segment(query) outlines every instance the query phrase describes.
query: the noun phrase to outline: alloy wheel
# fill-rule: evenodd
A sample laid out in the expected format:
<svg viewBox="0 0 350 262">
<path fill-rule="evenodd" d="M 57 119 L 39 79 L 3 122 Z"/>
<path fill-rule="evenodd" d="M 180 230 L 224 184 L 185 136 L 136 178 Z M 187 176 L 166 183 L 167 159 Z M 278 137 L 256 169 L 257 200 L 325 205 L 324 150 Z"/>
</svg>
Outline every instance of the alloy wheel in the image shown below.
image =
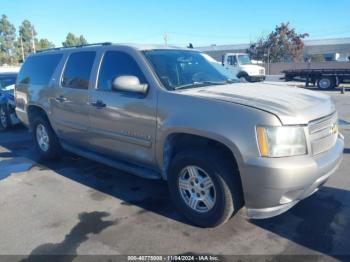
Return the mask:
<svg viewBox="0 0 350 262">
<path fill-rule="evenodd" d="M 187 206 L 196 211 L 201 213 L 210 211 L 214 206 L 216 202 L 216 193 L 214 184 L 212 180 L 208 174 L 202 169 L 196 166 L 186 166 L 181 172 L 178 181 L 178 187 L 181 196 Z"/>
<path fill-rule="evenodd" d="M 36 134 L 37 142 L 41 150 L 45 152 L 48 151 L 49 147 L 49 137 L 45 126 L 41 124 L 38 124 L 36 130 Z"/>
</svg>

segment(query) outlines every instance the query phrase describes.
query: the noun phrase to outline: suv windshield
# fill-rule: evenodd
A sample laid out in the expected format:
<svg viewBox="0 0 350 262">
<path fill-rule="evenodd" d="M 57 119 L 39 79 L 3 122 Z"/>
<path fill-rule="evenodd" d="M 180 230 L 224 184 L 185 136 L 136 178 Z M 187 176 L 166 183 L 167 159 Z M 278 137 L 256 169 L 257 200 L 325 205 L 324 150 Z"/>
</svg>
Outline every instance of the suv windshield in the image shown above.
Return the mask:
<svg viewBox="0 0 350 262">
<path fill-rule="evenodd" d="M 248 64 L 252 64 L 252 63 L 249 56 L 247 55 L 238 55 L 239 64 L 245 65 Z"/>
<path fill-rule="evenodd" d="M 170 50 L 153 50 L 151 51 L 145 51 L 144 54 L 153 67 L 157 75 L 165 87 L 169 90 L 174 90 L 184 88 L 188 88 L 211 85 L 218 85 L 230 83 L 237 79 L 232 75 L 231 77 L 226 71 L 225 73 L 220 69 L 222 66 L 212 58 L 210 59 L 204 54 L 194 51 Z"/>
</svg>

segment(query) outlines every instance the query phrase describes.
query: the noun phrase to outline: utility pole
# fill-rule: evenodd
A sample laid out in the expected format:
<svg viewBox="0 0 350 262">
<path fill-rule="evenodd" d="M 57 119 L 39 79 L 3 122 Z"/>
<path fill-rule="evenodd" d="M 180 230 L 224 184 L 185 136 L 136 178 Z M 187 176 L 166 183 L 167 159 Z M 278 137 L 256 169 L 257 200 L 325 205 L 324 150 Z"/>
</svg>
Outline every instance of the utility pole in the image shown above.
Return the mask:
<svg viewBox="0 0 350 262">
<path fill-rule="evenodd" d="M 163 37 L 164 39 L 164 43 L 166 47 L 168 44 L 168 34 L 166 33 L 165 32 Z"/>
<path fill-rule="evenodd" d="M 20 42 L 21 46 L 22 60 L 22 64 L 24 61 L 24 51 L 22 37 L 20 34 Z"/>
<path fill-rule="evenodd" d="M 31 28 L 32 42 L 32 44 L 33 52 L 36 53 L 35 41 L 34 32 L 33 25 Z"/>
</svg>

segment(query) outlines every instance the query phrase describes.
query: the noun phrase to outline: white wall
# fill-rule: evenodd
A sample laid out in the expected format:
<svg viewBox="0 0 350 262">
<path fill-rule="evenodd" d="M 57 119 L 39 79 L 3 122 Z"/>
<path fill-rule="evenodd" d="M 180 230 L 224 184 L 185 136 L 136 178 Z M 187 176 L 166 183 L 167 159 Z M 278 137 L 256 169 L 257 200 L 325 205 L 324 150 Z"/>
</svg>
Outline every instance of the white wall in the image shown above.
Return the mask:
<svg viewBox="0 0 350 262">
<path fill-rule="evenodd" d="M 0 66 L 0 73 L 14 72 L 18 72 L 20 68 L 19 66 Z"/>
</svg>

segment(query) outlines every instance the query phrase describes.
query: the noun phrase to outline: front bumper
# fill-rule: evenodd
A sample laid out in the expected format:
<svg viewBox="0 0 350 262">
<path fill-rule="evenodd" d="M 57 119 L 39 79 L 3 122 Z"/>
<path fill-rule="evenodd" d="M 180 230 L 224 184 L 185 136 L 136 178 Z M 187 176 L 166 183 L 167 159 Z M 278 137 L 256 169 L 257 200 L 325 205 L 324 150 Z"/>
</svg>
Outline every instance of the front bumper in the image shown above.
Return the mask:
<svg viewBox="0 0 350 262">
<path fill-rule="evenodd" d="M 266 75 L 251 75 L 253 76 L 249 76 L 249 79 L 251 82 L 255 82 L 264 81 L 266 77 L 264 76 Z"/>
<path fill-rule="evenodd" d="M 286 211 L 303 199 L 309 196 L 318 190 L 328 179 L 333 174 L 340 164 L 342 159 L 344 144 L 343 139 L 339 137 L 333 148 L 326 152 L 316 156 L 302 156 L 282 158 L 257 158 L 248 160 L 245 165 L 241 169 L 243 188 L 244 193 L 246 214 L 248 218 L 259 219 L 273 217 Z"/>
</svg>

